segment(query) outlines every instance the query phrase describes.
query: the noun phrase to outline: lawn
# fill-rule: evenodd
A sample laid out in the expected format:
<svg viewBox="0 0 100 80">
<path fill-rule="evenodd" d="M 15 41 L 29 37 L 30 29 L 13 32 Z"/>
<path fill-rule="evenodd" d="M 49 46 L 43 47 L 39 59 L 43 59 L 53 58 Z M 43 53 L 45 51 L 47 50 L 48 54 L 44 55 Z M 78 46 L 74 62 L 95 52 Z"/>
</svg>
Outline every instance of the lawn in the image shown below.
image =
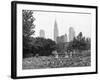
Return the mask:
<svg viewBox="0 0 100 80">
<path fill-rule="evenodd" d="M 56 58 L 53 56 L 42 56 L 34 57 L 24 58 L 23 60 L 23 64 L 22 65 L 23 69 L 34 69 L 49 68 L 54 68 L 69 67 L 78 67 L 91 66 L 91 58 L 90 51 L 83 51 L 85 52 L 78 53 L 74 53 L 72 57 L 67 57 L 69 58 L 62 57 Z"/>
</svg>

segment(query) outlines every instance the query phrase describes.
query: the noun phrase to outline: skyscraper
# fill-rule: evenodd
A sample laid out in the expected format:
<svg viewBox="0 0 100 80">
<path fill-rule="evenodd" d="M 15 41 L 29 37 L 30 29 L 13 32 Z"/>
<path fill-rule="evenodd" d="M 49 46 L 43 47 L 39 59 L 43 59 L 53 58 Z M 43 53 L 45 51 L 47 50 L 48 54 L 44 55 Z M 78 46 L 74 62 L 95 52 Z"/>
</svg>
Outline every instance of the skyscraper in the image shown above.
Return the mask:
<svg viewBox="0 0 100 80">
<path fill-rule="evenodd" d="M 54 28 L 54 41 L 57 42 L 57 38 L 59 34 L 58 29 L 57 23 L 55 19 Z"/>
<path fill-rule="evenodd" d="M 45 38 L 45 31 L 44 30 L 40 30 L 40 37 Z"/>
<path fill-rule="evenodd" d="M 64 37 L 64 42 L 67 42 L 67 34 L 65 34 Z"/>
<path fill-rule="evenodd" d="M 62 43 L 67 42 L 67 34 L 59 36 L 57 38 L 57 43 Z"/>
<path fill-rule="evenodd" d="M 70 27 L 69 30 L 69 41 L 72 41 L 73 40 L 75 36 L 75 32 L 73 27 Z"/>
<path fill-rule="evenodd" d="M 64 35 L 60 36 L 58 36 L 56 41 L 58 42 L 56 43 L 64 43 Z"/>
</svg>

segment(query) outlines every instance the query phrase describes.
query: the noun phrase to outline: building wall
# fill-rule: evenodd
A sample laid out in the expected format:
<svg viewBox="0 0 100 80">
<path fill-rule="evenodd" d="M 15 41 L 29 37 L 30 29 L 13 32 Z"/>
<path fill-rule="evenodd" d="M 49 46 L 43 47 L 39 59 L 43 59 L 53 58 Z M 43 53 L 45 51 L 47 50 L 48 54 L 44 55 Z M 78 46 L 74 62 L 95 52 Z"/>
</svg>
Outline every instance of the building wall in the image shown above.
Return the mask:
<svg viewBox="0 0 100 80">
<path fill-rule="evenodd" d="M 67 34 L 60 36 L 57 37 L 57 43 L 60 43 L 67 42 Z"/>
<path fill-rule="evenodd" d="M 59 34 L 58 32 L 58 28 L 56 20 L 55 19 L 54 28 L 54 41 L 57 42 L 57 38 Z"/>
<path fill-rule="evenodd" d="M 69 30 L 69 41 L 72 41 L 75 36 L 75 31 L 73 27 L 70 27 Z"/>
<path fill-rule="evenodd" d="M 45 31 L 44 30 L 40 30 L 40 37 L 45 38 Z"/>
</svg>

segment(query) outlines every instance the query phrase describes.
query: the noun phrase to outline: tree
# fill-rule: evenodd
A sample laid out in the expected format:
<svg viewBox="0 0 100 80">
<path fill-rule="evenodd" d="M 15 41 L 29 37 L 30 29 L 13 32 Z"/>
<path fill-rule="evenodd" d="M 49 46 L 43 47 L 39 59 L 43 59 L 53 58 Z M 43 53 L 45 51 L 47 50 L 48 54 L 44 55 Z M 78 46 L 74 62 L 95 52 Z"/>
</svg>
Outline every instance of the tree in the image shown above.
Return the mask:
<svg viewBox="0 0 100 80">
<path fill-rule="evenodd" d="M 90 49 L 91 41 L 90 43 L 90 38 L 87 38 L 83 37 L 83 35 L 81 31 L 78 35 L 79 36 L 74 37 L 73 41 L 70 41 L 68 46 L 67 49 L 68 52 L 78 51 L 82 52 L 81 51 L 85 50 L 89 50 Z"/>
<path fill-rule="evenodd" d="M 22 11 L 23 17 L 23 36 L 28 37 L 29 37 L 36 31 L 32 30 L 36 27 L 35 26 L 33 23 L 35 19 L 33 16 L 33 11 L 31 10 L 24 10 Z"/>
<path fill-rule="evenodd" d="M 86 38 L 86 45 L 87 43 L 86 49 L 90 50 L 91 48 L 91 39 L 90 38 Z"/>
<path fill-rule="evenodd" d="M 56 45 L 55 41 L 50 40 L 52 39 L 47 39 L 41 38 L 37 37 L 39 38 L 36 38 L 35 42 L 33 43 L 32 50 L 33 55 L 37 55 L 36 54 L 43 56 L 47 56 L 52 55 L 52 51 L 55 50 L 55 45 Z"/>
<path fill-rule="evenodd" d="M 87 38 L 83 37 L 83 35 L 81 31 L 77 37 L 78 42 L 79 40 L 78 47 L 78 48 L 80 51 L 85 50 L 89 50 L 90 46 L 90 42 L 89 39 L 91 38 Z"/>
<path fill-rule="evenodd" d="M 60 53 L 64 53 L 64 52 L 65 48 L 64 50 L 65 46 L 65 43 L 57 43 L 56 46 L 57 52 Z"/>
<path fill-rule="evenodd" d="M 30 51 L 30 49 L 31 45 L 29 45 L 31 41 L 31 37 L 34 33 L 36 31 L 32 30 L 36 27 L 35 26 L 33 23 L 35 19 L 33 16 L 33 11 L 31 10 L 24 10 L 22 11 L 23 21 L 23 57 L 26 53 L 27 55 Z"/>
<path fill-rule="evenodd" d="M 76 38 L 78 41 L 81 41 L 83 37 L 83 35 L 81 31 Z"/>
</svg>

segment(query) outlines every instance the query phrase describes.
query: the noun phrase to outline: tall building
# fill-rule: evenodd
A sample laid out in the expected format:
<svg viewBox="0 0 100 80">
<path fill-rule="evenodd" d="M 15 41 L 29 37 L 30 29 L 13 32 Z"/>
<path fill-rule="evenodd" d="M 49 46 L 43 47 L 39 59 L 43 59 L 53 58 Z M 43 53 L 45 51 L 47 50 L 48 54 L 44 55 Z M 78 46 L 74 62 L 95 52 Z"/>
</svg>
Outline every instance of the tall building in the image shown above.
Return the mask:
<svg viewBox="0 0 100 80">
<path fill-rule="evenodd" d="M 57 43 L 62 43 L 67 42 L 67 34 L 60 36 L 57 37 Z"/>
<path fill-rule="evenodd" d="M 67 42 L 67 34 L 65 34 L 64 37 L 64 42 Z"/>
<path fill-rule="evenodd" d="M 69 41 L 72 41 L 73 40 L 75 36 L 75 32 L 73 27 L 70 27 L 69 30 Z"/>
<path fill-rule="evenodd" d="M 40 30 L 40 37 L 45 38 L 45 31 L 44 30 Z"/>
<path fill-rule="evenodd" d="M 57 42 L 57 38 L 59 34 L 58 29 L 57 23 L 55 19 L 54 28 L 54 41 Z"/>
<path fill-rule="evenodd" d="M 62 35 L 63 36 L 58 36 L 57 39 L 57 43 L 63 43 L 64 41 L 64 36 Z"/>
</svg>

